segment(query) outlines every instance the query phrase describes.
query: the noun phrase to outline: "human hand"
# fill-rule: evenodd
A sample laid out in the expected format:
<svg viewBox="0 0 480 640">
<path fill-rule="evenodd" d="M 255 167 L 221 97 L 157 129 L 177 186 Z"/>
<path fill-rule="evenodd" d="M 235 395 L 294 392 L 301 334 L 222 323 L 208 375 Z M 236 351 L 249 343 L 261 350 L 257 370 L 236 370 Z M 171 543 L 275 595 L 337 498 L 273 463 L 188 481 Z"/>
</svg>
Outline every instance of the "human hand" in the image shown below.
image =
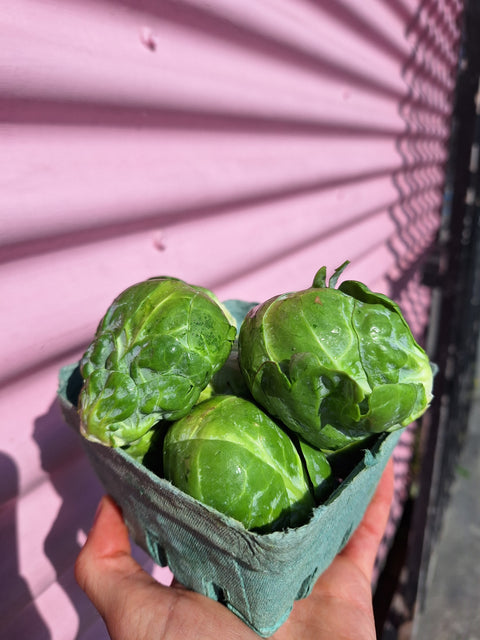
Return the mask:
<svg viewBox="0 0 480 640">
<path fill-rule="evenodd" d="M 258 636 L 222 604 L 187 589 L 175 582 L 169 587 L 159 584 L 132 558 L 128 534 L 119 509 L 110 497 L 106 496 L 101 500 L 92 529 L 75 565 L 76 580 L 102 616 L 112 640 L 219 640 L 258 640 Z M 376 640 L 372 602 L 371 581 L 375 557 L 386 525 L 393 493 L 393 464 L 390 460 L 362 521 L 345 548 L 318 579 L 310 595 L 296 602 L 288 619 L 272 637 L 275 640 L 332 640 Z"/>
</svg>

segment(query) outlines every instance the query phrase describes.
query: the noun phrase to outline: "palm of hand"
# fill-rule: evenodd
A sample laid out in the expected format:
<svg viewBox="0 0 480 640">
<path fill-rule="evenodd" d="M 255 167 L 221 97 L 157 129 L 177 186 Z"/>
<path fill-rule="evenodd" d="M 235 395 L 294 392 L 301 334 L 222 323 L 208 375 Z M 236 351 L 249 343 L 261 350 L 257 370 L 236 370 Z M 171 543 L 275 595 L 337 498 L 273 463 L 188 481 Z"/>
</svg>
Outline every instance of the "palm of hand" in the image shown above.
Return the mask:
<svg viewBox="0 0 480 640">
<path fill-rule="evenodd" d="M 87 541 L 77 560 L 76 573 L 77 580 L 104 619 L 112 640 L 184 640 L 258 640 L 258 636 L 222 605 L 176 584 L 171 587 L 162 586 L 144 571 L 131 556 L 128 535 L 119 510 L 110 498 L 104 498 Z M 289 618 L 273 636 L 273 640 L 311 639 L 324 640 L 376 640 L 372 605 L 371 576 L 376 553 L 387 521 L 393 488 L 393 467 L 390 461 L 362 522 L 349 543 L 317 581 L 310 595 L 306 598 L 296 602 Z"/>
</svg>

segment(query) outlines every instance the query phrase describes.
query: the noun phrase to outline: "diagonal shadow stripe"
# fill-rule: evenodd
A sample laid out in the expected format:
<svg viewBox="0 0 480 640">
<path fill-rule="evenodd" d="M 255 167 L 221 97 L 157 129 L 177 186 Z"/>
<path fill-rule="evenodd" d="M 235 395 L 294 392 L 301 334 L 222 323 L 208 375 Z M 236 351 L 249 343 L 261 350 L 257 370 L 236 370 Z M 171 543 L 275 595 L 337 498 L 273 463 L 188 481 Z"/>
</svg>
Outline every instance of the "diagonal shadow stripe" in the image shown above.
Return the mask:
<svg viewBox="0 0 480 640">
<path fill-rule="evenodd" d="M 259 206 L 285 199 L 316 193 L 368 180 L 391 176 L 391 169 L 387 168 L 383 170 L 345 176 L 335 179 L 312 181 L 270 190 L 263 190 L 259 193 L 249 193 L 239 197 L 211 203 L 201 207 L 191 206 L 166 211 L 156 210 L 135 215 L 130 219 L 109 224 L 77 229 L 72 231 L 48 235 L 44 237 L 32 237 L 0 248 L 0 264 L 90 244 L 99 243 L 119 237 L 156 229 L 159 225 L 164 229 L 171 228 L 177 224 L 219 216 L 233 215 L 243 208 Z M 423 167 L 429 167 L 431 162 L 416 162 L 403 169 L 410 172 Z M 402 194 L 402 199 L 413 194 Z M 425 190 L 434 185 L 425 184 Z"/>
<path fill-rule="evenodd" d="M 251 25 L 234 21 L 203 4 L 196 6 L 184 0 L 131 0 L 114 0 L 113 4 L 117 7 L 121 5 L 128 10 L 144 13 L 164 22 L 185 29 L 189 29 L 228 43 L 229 45 L 238 47 L 298 68 L 303 71 L 309 70 L 324 77 L 339 79 L 363 90 L 367 89 L 373 93 L 397 98 L 401 96 L 387 84 L 373 78 L 369 72 L 359 73 L 344 65 L 327 59 L 315 52 L 288 42 Z M 404 53 L 397 50 L 396 54 L 399 60 L 404 59 Z"/>
<path fill-rule="evenodd" d="M 310 119 L 299 114 L 298 118 L 280 117 L 273 115 L 230 113 L 224 111 L 202 110 L 181 106 L 147 106 L 140 103 L 132 106 L 109 102 L 98 102 L 87 100 L 50 99 L 39 96 L 19 97 L 0 93 L 0 123 L 11 124 L 43 124 L 55 126 L 78 126 L 145 129 L 173 129 L 236 133 L 241 134 L 246 133 L 311 135 L 319 135 L 333 137 L 361 137 L 365 136 L 378 138 L 399 135 L 398 129 L 378 126 L 374 124 L 369 125 Z"/>
</svg>

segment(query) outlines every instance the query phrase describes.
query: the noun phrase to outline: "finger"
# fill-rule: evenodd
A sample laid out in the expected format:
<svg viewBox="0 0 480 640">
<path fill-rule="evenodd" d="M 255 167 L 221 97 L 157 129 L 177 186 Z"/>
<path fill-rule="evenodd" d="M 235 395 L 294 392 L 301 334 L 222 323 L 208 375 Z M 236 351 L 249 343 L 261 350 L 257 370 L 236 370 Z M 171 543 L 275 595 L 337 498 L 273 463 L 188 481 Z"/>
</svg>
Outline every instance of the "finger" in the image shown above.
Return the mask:
<svg viewBox="0 0 480 640">
<path fill-rule="evenodd" d="M 381 477 L 379 484 L 360 524 L 347 545 L 341 553 L 342 556 L 354 562 L 370 581 L 372 576 L 373 568 L 379 545 L 383 536 L 388 519 L 393 496 L 394 477 L 393 470 L 393 460 L 390 459 Z"/>
<path fill-rule="evenodd" d="M 113 638 L 128 637 L 128 628 L 135 636 L 135 630 L 131 629 L 132 613 L 151 598 L 152 590 L 163 588 L 132 558 L 128 532 L 119 509 L 110 497 L 104 496 L 100 502 L 94 522 L 86 542 L 77 559 L 75 566 L 75 574 L 77 581 L 104 619 Z M 117 628 L 124 628 L 121 633 L 117 633 Z"/>
<path fill-rule="evenodd" d="M 113 569 L 117 570 L 137 572 L 140 567 L 131 556 L 131 548 L 127 529 L 124 523 L 120 509 L 109 496 L 104 496 L 99 503 L 92 528 L 88 535 L 87 540 L 77 559 L 75 567 L 76 577 L 81 587 L 89 588 L 96 586 L 91 579 L 92 576 L 102 580 L 102 573 L 98 569 L 101 564 L 103 569 L 108 568 L 107 577 L 114 573 Z"/>
<path fill-rule="evenodd" d="M 75 570 L 77 580 L 104 619 L 112 640 L 124 640 L 154 638 L 198 638 L 217 638 L 221 628 L 224 640 L 237 640 L 257 637 L 231 612 L 221 604 L 184 588 L 169 588 L 158 583 L 131 557 L 128 533 L 120 511 L 111 498 L 104 497 L 100 503 L 93 527 L 77 560 Z"/>
</svg>

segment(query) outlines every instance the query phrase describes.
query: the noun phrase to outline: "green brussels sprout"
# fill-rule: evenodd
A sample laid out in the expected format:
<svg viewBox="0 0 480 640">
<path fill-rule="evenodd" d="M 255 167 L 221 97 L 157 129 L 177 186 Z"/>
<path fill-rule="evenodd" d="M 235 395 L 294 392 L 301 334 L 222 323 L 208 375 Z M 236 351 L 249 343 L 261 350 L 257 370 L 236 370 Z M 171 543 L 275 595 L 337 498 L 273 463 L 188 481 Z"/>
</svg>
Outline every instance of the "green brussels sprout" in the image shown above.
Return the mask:
<svg viewBox="0 0 480 640">
<path fill-rule="evenodd" d="M 220 370 L 214 374 L 211 381 L 208 386 L 201 394 L 199 401 L 203 401 L 214 395 L 234 395 L 252 400 L 252 397 L 239 366 L 238 357 L 238 340 L 235 339 L 231 351 L 227 360 Z M 236 323 L 237 329 L 237 334 L 247 312 L 258 303 L 247 302 L 236 300 L 226 300 L 223 304 L 231 314 Z"/>
<path fill-rule="evenodd" d="M 122 448 L 129 456 L 161 477 L 163 474 L 163 443 L 165 435 L 170 423 L 166 421 L 161 421 L 155 425 L 140 438 L 133 442 L 122 447 Z"/>
<path fill-rule="evenodd" d="M 228 359 L 219 371 L 215 373 L 209 385 L 211 391 L 211 395 L 233 395 L 252 400 L 250 392 L 239 366 L 238 357 L 238 343 L 235 341 Z"/>
<path fill-rule="evenodd" d="M 187 414 L 211 379 L 227 359 L 236 336 L 235 321 L 212 293 L 206 289 L 190 285 L 176 278 L 156 277 L 134 285 L 123 292 L 114 300 L 99 325 L 94 339 L 81 360 L 80 369 L 85 382 L 79 398 L 79 409 L 83 434 L 86 438 L 112 446 L 124 446 L 137 441 L 160 420 L 176 420 Z"/>
<path fill-rule="evenodd" d="M 247 314 L 239 333 L 239 358 L 240 366 L 252 395 L 260 405 L 315 447 L 333 451 L 375 433 L 392 430 L 405 426 L 423 414 L 432 399 L 432 368 L 425 352 L 416 342 L 398 306 L 386 296 L 371 291 L 361 282 L 347 281 L 335 288 L 339 276 L 348 263 L 344 263 L 334 274 L 326 286 L 326 267 L 318 270 L 311 288 L 274 297 L 253 309 Z"/>
<path fill-rule="evenodd" d="M 324 452 L 312 446 L 301 438 L 299 440 L 299 446 L 311 485 L 316 504 L 318 505 L 326 500 L 339 483 L 337 479 L 333 474 L 332 467 Z"/>
<path fill-rule="evenodd" d="M 333 475 L 341 481 L 345 479 L 360 462 L 364 460 L 366 451 L 372 450 L 379 438 L 379 434 L 374 433 L 369 436 L 359 440 L 355 440 L 349 444 L 337 450 L 325 452 L 327 456 L 327 460 L 331 467 Z"/>
<path fill-rule="evenodd" d="M 188 415 L 173 424 L 166 433 L 164 444 L 164 474 L 166 479 L 192 497 L 241 522 L 248 529 L 263 532 L 301 524 L 305 522 L 314 504 L 303 464 L 295 446 L 287 434 L 253 403 L 235 396 L 222 395 L 214 397 L 194 407 Z"/>
</svg>

